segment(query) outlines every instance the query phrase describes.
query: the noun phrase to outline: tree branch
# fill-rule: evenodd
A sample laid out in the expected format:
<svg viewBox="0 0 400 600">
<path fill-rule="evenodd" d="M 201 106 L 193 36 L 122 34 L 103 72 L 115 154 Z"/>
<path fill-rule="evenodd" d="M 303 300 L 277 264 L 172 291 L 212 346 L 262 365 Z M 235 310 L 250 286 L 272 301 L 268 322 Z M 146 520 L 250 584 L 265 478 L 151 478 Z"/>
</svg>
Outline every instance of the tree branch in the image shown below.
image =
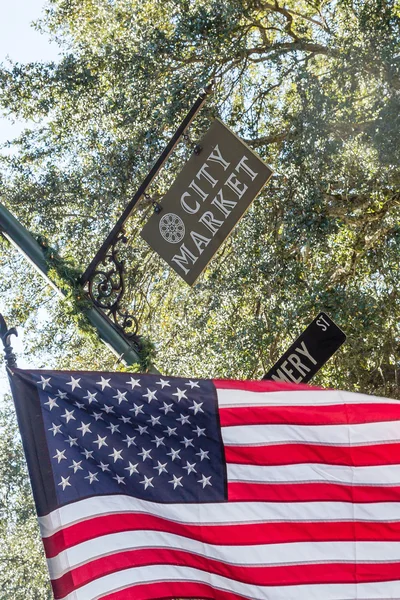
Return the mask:
<svg viewBox="0 0 400 600">
<path fill-rule="evenodd" d="M 283 42 L 270 45 L 272 46 L 250 48 L 244 51 L 251 62 L 262 62 L 268 59 L 268 55 L 275 53 L 286 53 L 294 51 L 298 51 L 307 52 L 315 54 L 322 54 L 328 56 L 338 56 L 338 52 L 335 50 L 321 44 L 301 40 L 293 42 Z M 257 59 L 249 58 L 254 54 L 264 55 Z"/>
<path fill-rule="evenodd" d="M 325 23 L 324 23 L 312 17 L 301 12 L 296 11 L 286 7 L 279 6 L 278 2 L 276 0 L 274 4 L 268 3 L 259 3 L 258 7 L 263 10 L 268 10 L 271 12 L 277 12 L 283 15 L 287 19 L 288 23 L 286 27 L 288 34 L 296 36 L 292 30 L 293 16 L 296 16 L 311 23 L 312 24 L 317 26 L 324 30 L 327 33 L 331 33 L 331 31 L 327 24 L 324 18 Z"/>
<path fill-rule="evenodd" d="M 259 147 L 265 145 L 282 142 L 287 137 L 289 133 L 289 129 L 288 129 L 281 132 L 267 136 L 260 137 L 255 139 L 244 139 L 244 142 L 253 147 Z"/>
<path fill-rule="evenodd" d="M 259 3 L 259 8 L 263 10 L 267 10 L 271 12 L 279 13 L 284 16 L 287 22 L 284 28 L 287 34 L 291 37 L 296 41 L 299 39 L 296 33 L 292 29 L 293 21 L 293 17 L 290 12 L 286 9 L 280 6 L 276 0 L 274 4 L 264 3 Z"/>
</svg>

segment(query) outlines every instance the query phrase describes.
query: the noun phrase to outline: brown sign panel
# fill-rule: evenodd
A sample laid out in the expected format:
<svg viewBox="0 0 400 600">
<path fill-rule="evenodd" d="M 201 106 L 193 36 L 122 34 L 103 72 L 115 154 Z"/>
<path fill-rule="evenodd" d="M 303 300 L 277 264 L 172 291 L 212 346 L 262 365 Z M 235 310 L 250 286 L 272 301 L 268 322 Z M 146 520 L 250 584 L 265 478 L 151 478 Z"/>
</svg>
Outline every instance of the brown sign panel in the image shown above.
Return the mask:
<svg viewBox="0 0 400 600">
<path fill-rule="evenodd" d="M 271 169 L 221 121 L 216 119 L 199 143 L 201 150 L 199 154 L 193 154 L 163 199 L 161 212 L 152 216 L 142 230 L 141 235 L 158 254 L 190 285 L 194 283 L 272 174 Z"/>
</svg>

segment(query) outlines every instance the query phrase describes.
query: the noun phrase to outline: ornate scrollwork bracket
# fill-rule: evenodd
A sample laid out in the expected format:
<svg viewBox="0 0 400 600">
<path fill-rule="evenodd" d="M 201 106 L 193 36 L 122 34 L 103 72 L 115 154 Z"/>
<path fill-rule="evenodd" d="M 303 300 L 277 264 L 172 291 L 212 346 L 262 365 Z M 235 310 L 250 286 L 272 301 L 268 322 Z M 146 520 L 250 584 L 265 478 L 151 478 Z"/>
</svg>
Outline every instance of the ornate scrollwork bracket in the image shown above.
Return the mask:
<svg viewBox="0 0 400 600">
<path fill-rule="evenodd" d="M 7 367 L 10 369 L 17 367 L 16 356 L 13 351 L 10 341 L 12 335 L 18 336 L 18 333 L 15 327 L 9 329 L 3 316 L 0 313 L 0 337 L 4 347 L 4 351 Z"/>
<path fill-rule="evenodd" d="M 120 244 L 127 244 L 127 239 L 122 228 L 108 250 L 103 260 L 98 264 L 88 280 L 88 293 L 95 306 L 101 309 L 113 323 L 129 341 L 134 343 L 140 350 L 140 336 L 137 335 L 138 329 L 138 322 L 135 316 L 127 312 L 120 306 L 125 292 L 125 267 L 124 260 L 119 258 L 119 248 Z"/>
</svg>

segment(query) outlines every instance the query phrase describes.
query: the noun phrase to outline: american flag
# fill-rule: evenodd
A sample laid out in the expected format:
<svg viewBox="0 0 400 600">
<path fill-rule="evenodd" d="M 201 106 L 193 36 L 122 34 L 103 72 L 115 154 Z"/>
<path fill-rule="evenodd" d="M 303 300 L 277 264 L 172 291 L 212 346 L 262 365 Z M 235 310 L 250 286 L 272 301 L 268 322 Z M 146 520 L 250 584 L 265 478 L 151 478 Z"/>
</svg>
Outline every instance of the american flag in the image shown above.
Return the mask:
<svg viewBox="0 0 400 600">
<path fill-rule="evenodd" d="M 55 598 L 65 600 L 149 600 L 180 597 L 222 600 L 313 600 L 400 599 L 400 401 L 271 381 L 253 382 L 193 379 L 121 373 L 39 371 L 15 370 L 10 377 Z"/>
</svg>

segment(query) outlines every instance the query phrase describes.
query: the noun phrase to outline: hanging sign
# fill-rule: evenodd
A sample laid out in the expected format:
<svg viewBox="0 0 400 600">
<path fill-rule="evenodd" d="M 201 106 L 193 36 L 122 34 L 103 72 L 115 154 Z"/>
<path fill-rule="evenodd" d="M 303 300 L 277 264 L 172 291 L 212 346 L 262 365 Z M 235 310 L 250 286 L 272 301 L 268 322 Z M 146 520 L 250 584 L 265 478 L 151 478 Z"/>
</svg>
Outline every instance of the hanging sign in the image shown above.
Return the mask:
<svg viewBox="0 0 400 600">
<path fill-rule="evenodd" d="M 309 381 L 338 349 L 346 341 L 346 335 L 333 321 L 326 313 L 321 312 L 263 378 L 264 379 L 289 382 L 294 383 L 305 383 Z"/>
<path fill-rule="evenodd" d="M 272 171 L 245 143 L 220 120 L 216 119 L 199 143 L 198 151 L 192 155 L 162 201 L 162 211 L 152 216 L 143 228 L 141 235 L 150 245 L 189 285 L 193 285 L 214 255 L 271 176 Z"/>
</svg>

